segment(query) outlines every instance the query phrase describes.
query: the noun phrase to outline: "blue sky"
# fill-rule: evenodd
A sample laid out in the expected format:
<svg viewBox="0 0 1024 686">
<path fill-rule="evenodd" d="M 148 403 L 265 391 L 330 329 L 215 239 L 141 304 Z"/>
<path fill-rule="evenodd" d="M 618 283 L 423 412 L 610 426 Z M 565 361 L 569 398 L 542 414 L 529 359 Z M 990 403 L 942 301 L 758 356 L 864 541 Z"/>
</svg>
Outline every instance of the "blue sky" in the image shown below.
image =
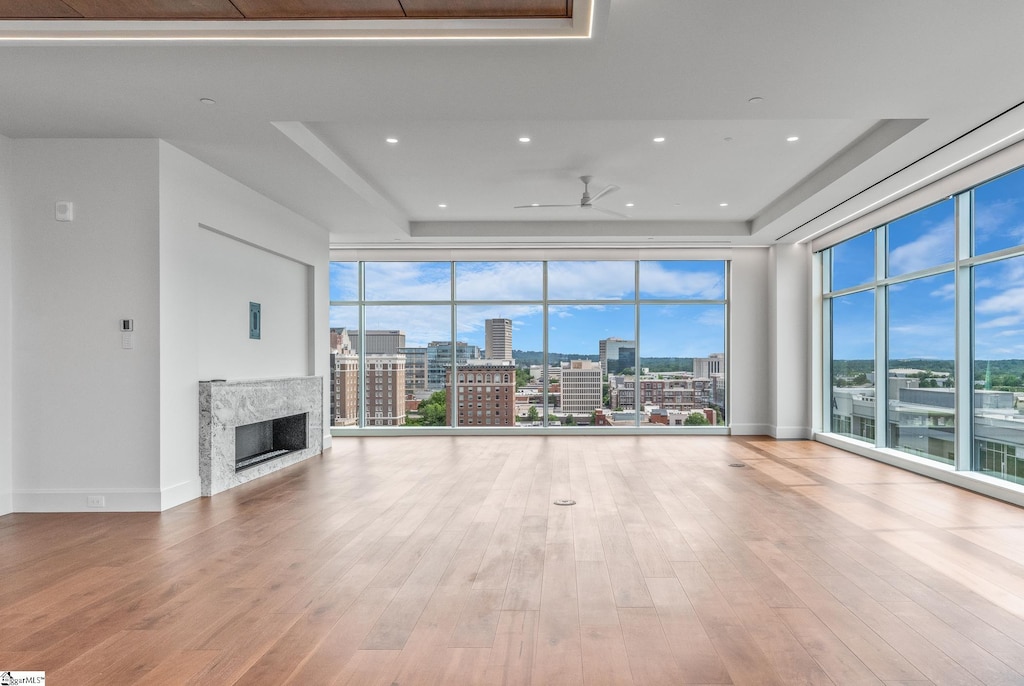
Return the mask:
<svg viewBox="0 0 1024 686">
<path fill-rule="evenodd" d="M 614 336 L 629 340 L 635 338 L 634 306 L 613 303 L 635 298 L 636 269 L 632 261 L 562 261 L 549 263 L 549 296 L 558 300 L 608 300 L 604 305 L 552 305 L 550 311 L 550 352 L 598 354 L 598 340 Z M 499 317 L 513 319 L 513 348 L 541 351 L 543 344 L 543 316 L 540 304 L 512 304 L 499 301 L 541 301 L 543 265 L 539 262 L 456 262 L 457 298 L 461 300 L 496 301 L 485 305 L 464 305 L 457 307 L 458 339 L 484 347 L 484 320 Z M 689 357 L 724 351 L 724 305 L 650 305 L 641 306 L 641 354 L 656 357 L 672 356 Z M 651 300 L 679 299 L 716 300 L 725 299 L 725 264 L 720 261 L 650 261 L 640 263 L 641 298 Z M 447 300 L 452 292 L 450 263 L 366 263 L 366 294 L 368 300 L 408 301 Z M 408 346 L 422 346 L 433 340 L 450 340 L 451 319 L 448 305 L 367 306 L 367 328 L 405 330 Z M 358 294 L 355 263 L 331 263 L 331 300 L 355 300 Z M 356 307 L 334 306 L 331 313 L 331 326 L 358 327 Z"/>
<path fill-rule="evenodd" d="M 891 358 L 953 359 L 954 351 L 954 303 L 953 276 L 952 272 L 896 285 L 889 288 L 889 341 Z M 974 270 L 974 328 L 975 359 L 1024 359 L 1024 256 L 980 265 Z M 949 199 L 890 223 L 888 258 L 890 275 L 901 275 L 954 261 L 954 225 L 955 201 Z M 980 255 L 1024 244 L 1024 170 L 1019 170 L 975 188 L 974 208 L 975 238 L 974 255 Z M 835 359 L 866 359 L 873 356 L 873 293 L 837 297 L 833 302 L 833 352 Z M 833 249 L 833 289 L 838 290 L 869 282 L 873 277 L 874 231 L 841 243 Z"/>
</svg>

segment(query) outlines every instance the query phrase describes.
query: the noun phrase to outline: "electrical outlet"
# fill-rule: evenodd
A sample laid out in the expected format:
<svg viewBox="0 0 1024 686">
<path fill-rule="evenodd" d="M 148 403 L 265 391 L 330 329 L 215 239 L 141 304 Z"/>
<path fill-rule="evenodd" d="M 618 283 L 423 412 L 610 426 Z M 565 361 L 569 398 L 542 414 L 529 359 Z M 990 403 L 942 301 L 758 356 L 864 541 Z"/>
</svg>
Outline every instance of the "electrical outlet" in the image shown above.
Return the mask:
<svg viewBox="0 0 1024 686">
<path fill-rule="evenodd" d="M 87 506 L 95 508 L 101 508 L 105 507 L 105 496 L 100 496 L 95 495 L 91 496 L 87 496 Z"/>
</svg>

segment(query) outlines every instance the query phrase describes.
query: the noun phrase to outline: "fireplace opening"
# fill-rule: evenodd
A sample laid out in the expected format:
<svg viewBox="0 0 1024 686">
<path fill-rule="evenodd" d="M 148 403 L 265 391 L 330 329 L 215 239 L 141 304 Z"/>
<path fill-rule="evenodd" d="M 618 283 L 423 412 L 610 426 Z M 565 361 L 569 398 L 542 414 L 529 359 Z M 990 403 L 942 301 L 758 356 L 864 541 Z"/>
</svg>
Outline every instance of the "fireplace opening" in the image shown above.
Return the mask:
<svg viewBox="0 0 1024 686">
<path fill-rule="evenodd" d="M 235 472 L 241 471 L 295 451 L 304 450 L 307 446 L 307 414 L 303 413 L 286 417 L 278 418 L 236 427 L 235 432 Z"/>
</svg>

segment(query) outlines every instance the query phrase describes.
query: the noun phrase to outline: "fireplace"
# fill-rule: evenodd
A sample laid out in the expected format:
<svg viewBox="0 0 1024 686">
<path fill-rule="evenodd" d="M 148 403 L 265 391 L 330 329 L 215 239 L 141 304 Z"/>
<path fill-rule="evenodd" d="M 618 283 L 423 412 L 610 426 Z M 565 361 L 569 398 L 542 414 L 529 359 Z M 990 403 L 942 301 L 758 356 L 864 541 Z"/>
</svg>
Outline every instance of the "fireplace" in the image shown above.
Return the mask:
<svg viewBox="0 0 1024 686">
<path fill-rule="evenodd" d="M 235 471 L 241 471 L 295 451 L 304 450 L 307 446 L 307 412 L 286 417 L 277 418 L 235 427 Z"/>
<path fill-rule="evenodd" d="M 268 474 L 319 454 L 323 446 L 323 407 L 324 399 L 322 376 L 228 381 L 203 381 L 199 383 L 199 472 L 202 495 L 209 496 Z"/>
</svg>

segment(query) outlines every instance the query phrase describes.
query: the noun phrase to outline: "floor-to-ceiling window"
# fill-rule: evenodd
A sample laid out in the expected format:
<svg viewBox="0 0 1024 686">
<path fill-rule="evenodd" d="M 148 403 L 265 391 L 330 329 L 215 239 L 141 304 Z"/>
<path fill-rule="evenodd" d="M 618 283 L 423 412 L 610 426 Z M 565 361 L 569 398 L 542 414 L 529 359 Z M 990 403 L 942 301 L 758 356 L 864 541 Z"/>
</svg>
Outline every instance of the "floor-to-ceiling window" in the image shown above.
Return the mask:
<svg viewBox="0 0 1024 686">
<path fill-rule="evenodd" d="M 724 426 L 727 421 L 727 263 L 723 261 L 567 261 L 331 262 L 332 425 L 336 428 L 431 426 L 478 428 L 553 427 L 563 430 L 577 427 Z"/>
<path fill-rule="evenodd" d="M 875 445 L 1024 484 L 1024 170 L 1017 170 L 832 246 L 823 252 L 824 331 L 827 389 L 825 426 L 831 431 Z"/>
</svg>

